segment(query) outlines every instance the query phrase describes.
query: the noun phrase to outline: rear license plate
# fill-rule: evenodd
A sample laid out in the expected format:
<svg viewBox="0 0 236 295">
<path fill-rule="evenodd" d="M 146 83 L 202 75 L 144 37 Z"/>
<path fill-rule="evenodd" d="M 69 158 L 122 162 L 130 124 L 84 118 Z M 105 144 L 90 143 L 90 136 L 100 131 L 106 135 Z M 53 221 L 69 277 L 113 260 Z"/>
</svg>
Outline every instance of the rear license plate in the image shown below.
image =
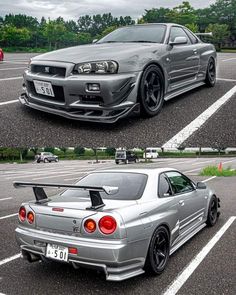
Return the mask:
<svg viewBox="0 0 236 295">
<path fill-rule="evenodd" d="M 55 97 L 54 92 L 52 86 L 50 82 L 40 81 L 35 80 L 33 81 L 34 83 L 35 89 L 37 93 L 43 95 L 48 96 Z"/>
<path fill-rule="evenodd" d="M 47 257 L 62 261 L 68 261 L 68 249 L 69 248 L 65 247 L 59 245 L 49 244 L 48 243 L 46 253 L 46 257 Z"/>
</svg>

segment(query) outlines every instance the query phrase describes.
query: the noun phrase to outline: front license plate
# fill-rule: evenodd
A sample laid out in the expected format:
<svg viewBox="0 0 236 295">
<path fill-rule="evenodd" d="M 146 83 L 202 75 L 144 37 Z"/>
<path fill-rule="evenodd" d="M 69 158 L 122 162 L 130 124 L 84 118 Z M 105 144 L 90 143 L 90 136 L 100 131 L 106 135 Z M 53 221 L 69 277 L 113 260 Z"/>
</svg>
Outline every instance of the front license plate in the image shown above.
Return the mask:
<svg viewBox="0 0 236 295">
<path fill-rule="evenodd" d="M 43 95 L 48 96 L 55 97 L 54 92 L 52 86 L 50 82 L 40 81 L 35 80 L 33 81 L 34 83 L 35 89 L 37 93 Z"/>
<path fill-rule="evenodd" d="M 62 261 L 68 261 L 68 249 L 69 248 L 65 247 L 59 245 L 49 244 L 48 243 L 46 253 L 46 257 L 47 257 Z"/>
</svg>

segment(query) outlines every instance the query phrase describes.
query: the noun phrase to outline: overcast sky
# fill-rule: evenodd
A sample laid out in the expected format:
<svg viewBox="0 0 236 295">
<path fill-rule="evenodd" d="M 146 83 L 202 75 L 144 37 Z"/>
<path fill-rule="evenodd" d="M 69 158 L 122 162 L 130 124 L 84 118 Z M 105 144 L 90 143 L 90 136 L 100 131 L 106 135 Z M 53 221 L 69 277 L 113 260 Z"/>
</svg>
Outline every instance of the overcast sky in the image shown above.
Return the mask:
<svg viewBox="0 0 236 295">
<path fill-rule="evenodd" d="M 8 0 L 10 1 L 0 0 L 0 15 L 3 16 L 10 13 L 17 14 L 25 14 L 34 16 L 39 19 L 43 16 L 53 19 L 61 16 L 67 19 L 78 19 L 79 16 L 87 14 L 95 14 L 111 12 L 115 16 L 121 16 L 129 15 L 136 19 L 140 17 L 144 12 L 145 9 L 148 9 L 162 7 L 167 7 L 171 8 L 182 3 L 182 0 Z M 190 0 L 191 5 L 196 8 L 201 8 L 206 7 L 215 2 L 215 0 Z"/>
</svg>

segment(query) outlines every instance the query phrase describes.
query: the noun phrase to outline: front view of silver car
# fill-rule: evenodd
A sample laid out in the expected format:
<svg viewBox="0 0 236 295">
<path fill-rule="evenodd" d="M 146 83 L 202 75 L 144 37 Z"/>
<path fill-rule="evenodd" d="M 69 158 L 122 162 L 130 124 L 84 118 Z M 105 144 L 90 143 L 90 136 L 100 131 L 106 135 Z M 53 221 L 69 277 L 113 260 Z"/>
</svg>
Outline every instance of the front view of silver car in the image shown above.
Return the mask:
<svg viewBox="0 0 236 295">
<path fill-rule="evenodd" d="M 23 93 L 20 97 L 20 102 L 25 105 L 35 109 L 63 116 L 67 118 L 86 121 L 105 122 L 112 123 L 134 111 L 139 111 L 139 104 L 137 100 L 140 80 L 144 65 L 153 58 L 151 52 L 157 50 L 157 46 L 161 46 L 166 30 L 164 25 L 156 25 L 155 29 L 158 34 L 153 34 L 153 26 L 134 26 L 118 29 L 97 42 L 93 44 L 72 47 L 51 52 L 32 58 L 29 66 L 24 75 Z"/>
</svg>

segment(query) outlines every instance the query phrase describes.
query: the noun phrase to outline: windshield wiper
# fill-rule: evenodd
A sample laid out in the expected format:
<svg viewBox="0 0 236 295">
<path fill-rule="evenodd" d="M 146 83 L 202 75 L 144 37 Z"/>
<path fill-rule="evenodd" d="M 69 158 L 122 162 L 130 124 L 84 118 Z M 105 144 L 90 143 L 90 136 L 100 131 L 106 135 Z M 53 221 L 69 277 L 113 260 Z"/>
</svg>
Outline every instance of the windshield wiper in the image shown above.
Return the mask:
<svg viewBox="0 0 236 295">
<path fill-rule="evenodd" d="M 159 43 L 154 41 L 140 40 L 135 40 L 133 41 L 127 41 L 125 42 L 129 42 L 142 43 Z"/>
</svg>

